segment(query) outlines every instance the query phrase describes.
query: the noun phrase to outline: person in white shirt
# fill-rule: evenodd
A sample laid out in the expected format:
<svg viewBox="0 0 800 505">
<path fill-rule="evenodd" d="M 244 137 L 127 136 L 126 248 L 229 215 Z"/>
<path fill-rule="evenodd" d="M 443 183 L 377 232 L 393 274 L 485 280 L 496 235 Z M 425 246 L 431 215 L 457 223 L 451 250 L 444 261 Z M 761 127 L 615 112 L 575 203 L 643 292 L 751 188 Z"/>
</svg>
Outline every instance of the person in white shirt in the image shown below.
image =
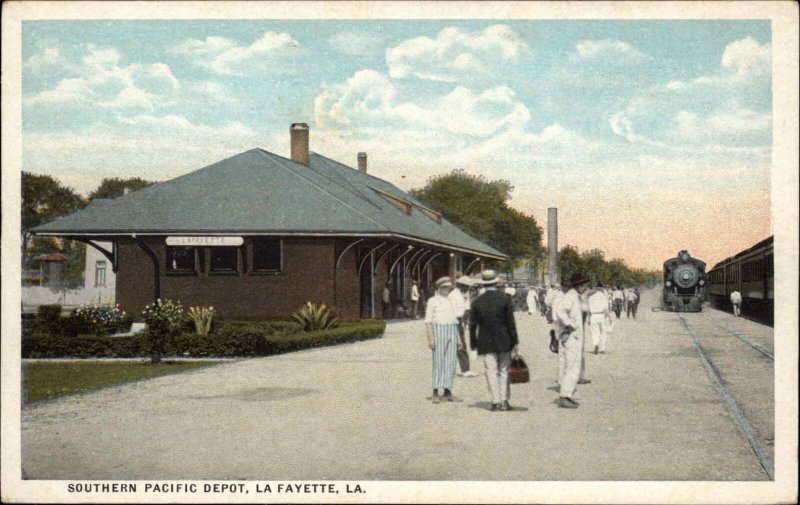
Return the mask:
<svg viewBox="0 0 800 505">
<path fill-rule="evenodd" d="M 529 315 L 533 315 L 536 308 L 537 310 L 538 300 L 538 295 L 537 290 L 534 286 L 530 286 L 526 295 L 526 302 L 528 313 Z"/>
<path fill-rule="evenodd" d="M 555 313 L 555 318 L 558 322 L 560 344 L 559 349 L 559 360 L 563 360 L 563 371 L 560 381 L 560 388 L 558 405 L 563 408 L 578 408 L 578 404 L 573 397 L 580 379 L 582 354 L 584 334 L 583 329 L 583 314 L 580 297 L 588 288 L 589 277 L 579 274 L 574 274 L 569 282 L 570 288 L 558 303 Z"/>
<path fill-rule="evenodd" d="M 733 308 L 735 317 L 740 317 L 740 309 L 742 302 L 742 296 L 740 292 L 736 290 L 730 293 L 730 298 Z"/>
<path fill-rule="evenodd" d="M 412 316 L 415 321 L 418 317 L 419 302 L 420 295 L 417 283 L 416 281 L 413 281 L 411 289 L 410 298 L 412 305 Z"/>
<path fill-rule="evenodd" d="M 617 286 L 613 292 L 613 299 L 614 307 L 613 309 L 617 319 L 620 319 L 623 304 L 625 299 L 623 291 L 621 286 Z"/>
<path fill-rule="evenodd" d="M 589 322 L 594 350 L 594 354 L 605 353 L 607 345 L 607 339 L 606 322 L 609 316 L 608 298 L 603 289 L 602 284 L 598 284 L 594 293 L 589 296 Z"/>
<path fill-rule="evenodd" d="M 548 323 L 552 323 L 554 319 L 553 306 L 554 308 L 554 298 L 560 291 L 556 289 L 554 285 L 551 285 L 548 289 L 545 298 L 546 316 Z"/>
<path fill-rule="evenodd" d="M 626 297 L 626 317 L 630 318 L 632 313 L 634 319 L 636 319 L 636 311 L 638 303 L 638 296 L 634 289 L 628 289 Z"/>
<path fill-rule="evenodd" d="M 459 401 L 452 394 L 453 384 L 456 367 L 457 351 L 461 347 L 458 325 L 458 315 L 448 295 L 453 287 L 453 283 L 449 277 L 441 277 L 435 283 L 436 293 L 427 303 L 425 318 L 428 345 L 432 352 L 432 378 L 433 394 L 432 401 L 436 404 L 442 400 L 449 401 Z M 439 389 L 443 390 L 443 396 L 439 396 Z"/>
</svg>

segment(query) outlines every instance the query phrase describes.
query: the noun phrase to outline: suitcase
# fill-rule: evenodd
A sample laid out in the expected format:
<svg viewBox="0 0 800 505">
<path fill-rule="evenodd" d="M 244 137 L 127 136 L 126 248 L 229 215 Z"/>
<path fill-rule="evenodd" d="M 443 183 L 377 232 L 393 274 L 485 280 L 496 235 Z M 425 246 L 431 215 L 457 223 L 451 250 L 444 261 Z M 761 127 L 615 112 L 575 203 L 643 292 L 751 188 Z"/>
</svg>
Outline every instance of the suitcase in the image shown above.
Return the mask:
<svg viewBox="0 0 800 505">
<path fill-rule="evenodd" d="M 511 384 L 528 383 L 530 380 L 530 376 L 528 368 L 523 358 L 519 355 L 513 356 L 509 370 L 509 381 Z"/>
</svg>

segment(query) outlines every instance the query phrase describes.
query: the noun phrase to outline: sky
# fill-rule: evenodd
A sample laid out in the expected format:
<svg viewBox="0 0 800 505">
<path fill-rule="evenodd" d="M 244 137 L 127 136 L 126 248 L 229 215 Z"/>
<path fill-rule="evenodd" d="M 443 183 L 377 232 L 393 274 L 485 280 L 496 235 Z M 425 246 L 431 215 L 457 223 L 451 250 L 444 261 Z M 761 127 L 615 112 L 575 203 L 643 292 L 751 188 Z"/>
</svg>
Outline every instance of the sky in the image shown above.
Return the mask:
<svg viewBox="0 0 800 505">
<path fill-rule="evenodd" d="M 770 192 L 772 141 L 771 25 L 768 20 L 256 20 L 24 21 L 22 33 L 22 170 L 51 176 L 86 195 L 106 177 L 136 177 L 164 181 L 257 146 L 288 157 L 290 124 L 303 121 L 311 127 L 311 150 L 356 167 L 356 152 L 368 152 L 370 172 L 407 190 L 423 186 L 429 177 L 460 169 L 492 179 L 507 179 L 515 186 L 509 205 L 533 216 L 546 232 L 547 208 L 559 208 L 559 246 L 572 245 L 582 251 L 597 248 L 638 268 L 656 268 L 683 248 L 711 265 L 771 235 Z"/>
</svg>

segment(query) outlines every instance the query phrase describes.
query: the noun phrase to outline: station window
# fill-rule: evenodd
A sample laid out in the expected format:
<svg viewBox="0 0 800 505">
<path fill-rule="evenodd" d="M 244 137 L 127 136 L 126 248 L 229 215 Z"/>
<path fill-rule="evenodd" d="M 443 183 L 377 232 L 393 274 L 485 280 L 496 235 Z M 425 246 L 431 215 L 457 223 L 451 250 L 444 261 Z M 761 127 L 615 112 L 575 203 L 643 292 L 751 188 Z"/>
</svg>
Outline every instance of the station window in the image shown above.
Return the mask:
<svg viewBox="0 0 800 505">
<path fill-rule="evenodd" d="M 238 247 L 211 247 L 210 264 L 210 273 L 234 273 L 238 272 Z"/>
<path fill-rule="evenodd" d="M 253 272 L 258 273 L 277 273 L 282 271 L 282 244 L 280 239 L 264 238 L 255 238 L 253 241 Z"/>
<path fill-rule="evenodd" d="M 167 273 L 178 274 L 191 274 L 196 273 L 196 248 L 192 247 L 167 246 L 166 251 L 166 269 Z"/>
</svg>

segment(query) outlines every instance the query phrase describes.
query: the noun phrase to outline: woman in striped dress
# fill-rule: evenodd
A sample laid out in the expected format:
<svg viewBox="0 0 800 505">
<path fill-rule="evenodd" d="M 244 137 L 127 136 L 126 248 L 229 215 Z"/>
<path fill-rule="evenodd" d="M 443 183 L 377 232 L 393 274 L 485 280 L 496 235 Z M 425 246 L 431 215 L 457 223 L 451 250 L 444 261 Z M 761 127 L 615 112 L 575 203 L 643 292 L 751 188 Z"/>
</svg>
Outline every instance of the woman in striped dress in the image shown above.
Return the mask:
<svg viewBox="0 0 800 505">
<path fill-rule="evenodd" d="M 442 400 L 447 401 L 457 401 L 452 392 L 457 360 L 457 351 L 461 346 L 459 335 L 457 314 L 448 296 L 453 287 L 452 280 L 448 277 L 442 277 L 435 282 L 436 294 L 427 302 L 425 320 L 428 345 L 432 352 L 433 372 L 432 370 L 433 403 L 438 403 Z M 439 396 L 439 389 L 443 389 L 443 396 Z"/>
</svg>

